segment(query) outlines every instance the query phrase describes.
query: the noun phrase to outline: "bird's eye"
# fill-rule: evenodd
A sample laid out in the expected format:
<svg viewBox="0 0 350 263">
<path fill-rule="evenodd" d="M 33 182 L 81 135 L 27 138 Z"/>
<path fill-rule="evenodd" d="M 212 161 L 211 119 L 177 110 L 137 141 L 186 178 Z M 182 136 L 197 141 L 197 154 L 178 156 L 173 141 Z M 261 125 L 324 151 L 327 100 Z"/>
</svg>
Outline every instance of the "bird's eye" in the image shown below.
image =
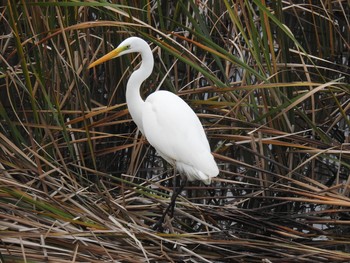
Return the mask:
<svg viewBox="0 0 350 263">
<path fill-rule="evenodd" d="M 126 49 L 130 49 L 131 47 L 132 46 L 128 45 L 127 44 Z"/>
</svg>

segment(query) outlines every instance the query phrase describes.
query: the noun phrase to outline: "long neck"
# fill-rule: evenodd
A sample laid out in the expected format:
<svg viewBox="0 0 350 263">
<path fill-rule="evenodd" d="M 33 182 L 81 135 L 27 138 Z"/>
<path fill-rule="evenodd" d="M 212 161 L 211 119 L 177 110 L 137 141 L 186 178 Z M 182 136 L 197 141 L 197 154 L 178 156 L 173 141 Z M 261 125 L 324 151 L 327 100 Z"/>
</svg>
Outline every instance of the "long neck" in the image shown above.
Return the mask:
<svg viewBox="0 0 350 263">
<path fill-rule="evenodd" d="M 145 79 L 149 77 L 152 72 L 154 64 L 153 55 L 151 50 L 147 44 L 145 48 L 141 53 L 142 60 L 141 65 L 137 70 L 132 73 L 129 79 L 127 84 L 126 95 L 126 100 L 130 114 L 131 114 L 132 118 L 137 125 L 140 130 L 144 134 L 142 122 L 142 115 L 144 103 L 145 103 L 140 94 L 140 88 L 142 83 Z"/>
</svg>

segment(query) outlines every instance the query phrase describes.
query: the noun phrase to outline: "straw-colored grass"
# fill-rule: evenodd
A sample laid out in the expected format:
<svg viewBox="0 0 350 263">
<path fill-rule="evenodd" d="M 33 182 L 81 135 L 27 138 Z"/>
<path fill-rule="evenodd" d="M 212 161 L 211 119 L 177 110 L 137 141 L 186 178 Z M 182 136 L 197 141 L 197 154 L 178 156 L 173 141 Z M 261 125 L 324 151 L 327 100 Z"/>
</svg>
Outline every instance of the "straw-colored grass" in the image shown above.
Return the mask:
<svg viewBox="0 0 350 263">
<path fill-rule="evenodd" d="M 350 197 L 350 149 L 349 142 L 350 110 L 349 67 L 350 27 L 347 1 L 263 1 L 114 1 L 110 3 L 94 1 L 18 1 L 8 0 L 0 5 L 0 184 L 0 262 L 346 262 L 350 261 Z M 164 232 L 153 231 L 152 227 L 168 204 L 177 180 L 172 169 L 159 157 L 137 130 L 128 113 L 125 101 L 125 86 L 129 76 L 140 61 L 136 54 L 119 58 L 89 71 L 86 66 L 93 60 L 109 51 L 130 35 L 140 36 L 149 42 L 156 60 L 154 73 L 146 82 L 142 91 L 144 98 L 159 86 L 180 95 L 198 114 L 205 128 L 215 157 L 220 167 L 220 174 L 209 187 L 192 182 L 177 200 L 173 218 L 166 217 Z"/>
</svg>

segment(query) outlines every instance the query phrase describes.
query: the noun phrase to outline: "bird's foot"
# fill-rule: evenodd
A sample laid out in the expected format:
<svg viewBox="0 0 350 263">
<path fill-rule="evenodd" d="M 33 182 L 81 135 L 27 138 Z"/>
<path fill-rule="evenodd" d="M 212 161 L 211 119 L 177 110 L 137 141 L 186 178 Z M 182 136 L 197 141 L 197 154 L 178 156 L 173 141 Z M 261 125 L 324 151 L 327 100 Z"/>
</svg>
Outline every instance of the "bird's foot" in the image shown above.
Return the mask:
<svg viewBox="0 0 350 263">
<path fill-rule="evenodd" d="M 162 218 L 156 222 L 153 226 L 152 228 L 153 230 L 158 232 L 162 232 L 164 231 L 163 224 L 164 218 Z"/>
</svg>

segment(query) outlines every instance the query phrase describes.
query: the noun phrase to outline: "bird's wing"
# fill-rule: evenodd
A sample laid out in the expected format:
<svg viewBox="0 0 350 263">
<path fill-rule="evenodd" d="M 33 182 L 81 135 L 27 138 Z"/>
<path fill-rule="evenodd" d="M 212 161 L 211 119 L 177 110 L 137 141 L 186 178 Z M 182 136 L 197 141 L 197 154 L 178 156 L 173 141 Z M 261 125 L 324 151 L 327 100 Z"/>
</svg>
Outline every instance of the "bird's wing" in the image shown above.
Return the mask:
<svg viewBox="0 0 350 263">
<path fill-rule="evenodd" d="M 169 162 L 174 164 L 178 162 L 188 165 L 203 172 L 205 174 L 211 177 L 216 176 L 217 166 L 211 154 L 209 144 L 202 126 L 198 118 L 191 108 L 180 98 L 171 92 L 163 91 L 159 91 L 151 94 L 146 100 L 145 108 L 142 114 L 142 119 L 145 136 L 151 145 Z"/>
</svg>

